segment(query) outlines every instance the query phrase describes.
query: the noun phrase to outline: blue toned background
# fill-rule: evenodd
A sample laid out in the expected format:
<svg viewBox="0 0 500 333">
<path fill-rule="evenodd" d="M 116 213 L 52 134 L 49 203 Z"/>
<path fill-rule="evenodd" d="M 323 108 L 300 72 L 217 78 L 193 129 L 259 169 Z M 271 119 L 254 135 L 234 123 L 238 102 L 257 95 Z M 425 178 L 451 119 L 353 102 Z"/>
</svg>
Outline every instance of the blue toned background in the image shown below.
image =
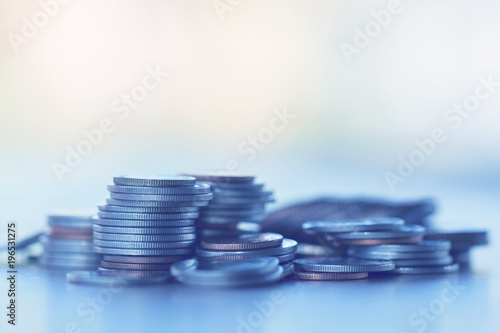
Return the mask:
<svg viewBox="0 0 500 333">
<path fill-rule="evenodd" d="M 433 220 L 443 227 L 489 228 L 491 245 L 473 252 L 475 272 L 463 278 L 469 289 L 424 331 L 492 331 L 500 324 L 494 314 L 500 311 L 500 269 L 494 264 L 498 254 L 500 181 L 499 126 L 500 87 L 482 81 L 500 82 L 500 47 L 498 43 L 500 4 L 494 1 L 333 1 L 263 0 L 241 1 L 132 1 L 69 1 L 65 4 L 45 6 L 53 15 L 41 27 L 29 26 L 43 9 L 38 1 L 0 1 L 0 7 L 0 147 L 2 220 L 18 220 L 21 238 L 44 228 L 46 212 L 55 209 L 93 209 L 107 197 L 106 187 L 114 175 L 131 172 L 172 173 L 186 170 L 239 168 L 260 175 L 279 198 L 275 207 L 315 195 L 370 196 L 398 199 L 435 198 L 440 208 Z M 301 284 L 273 314 L 253 331 L 305 330 L 311 327 L 318 331 L 345 330 L 416 331 L 407 318 L 418 306 L 430 303 L 445 283 L 439 279 L 414 283 L 383 281 L 364 284 Z M 164 326 L 164 311 L 176 323 L 172 330 L 216 331 L 219 322 L 226 331 L 237 330 L 237 318 L 254 312 L 253 300 L 268 299 L 269 290 L 203 292 L 197 302 L 195 291 L 171 286 L 158 290 L 124 292 L 117 297 L 137 304 L 138 322 L 149 328 Z M 96 290 L 65 285 L 64 280 L 26 278 L 19 329 L 31 329 L 26 317 L 55 296 L 59 307 L 35 315 L 41 327 L 60 332 L 80 301 Z M 112 302 L 85 330 L 98 332 L 120 324 L 118 313 L 133 313 L 123 302 Z M 95 144 L 87 145 L 88 153 L 67 166 L 67 151 L 84 147 L 87 133 L 94 133 Z M 446 136 L 425 156 L 415 141 L 428 143 L 436 129 Z M 399 175 L 401 159 L 419 161 L 410 173 Z M 369 313 L 379 305 L 386 315 L 368 315 L 365 325 L 359 322 L 358 310 Z M 278 115 L 290 114 L 288 120 L 272 120 Z M 219 296 L 221 304 L 206 310 Z M 105 122 L 107 133 L 96 134 Z M 123 98 L 135 92 L 129 105 Z M 453 108 L 465 102 L 462 113 Z M 385 178 L 390 171 L 393 186 Z"/>
</svg>

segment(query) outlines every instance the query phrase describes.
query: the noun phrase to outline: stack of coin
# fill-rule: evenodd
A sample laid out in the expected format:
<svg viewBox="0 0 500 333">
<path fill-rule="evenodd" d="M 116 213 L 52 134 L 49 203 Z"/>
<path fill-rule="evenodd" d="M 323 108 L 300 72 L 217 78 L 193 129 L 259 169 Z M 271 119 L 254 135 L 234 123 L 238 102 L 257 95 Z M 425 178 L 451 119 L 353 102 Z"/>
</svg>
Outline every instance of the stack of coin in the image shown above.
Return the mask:
<svg viewBox="0 0 500 333">
<path fill-rule="evenodd" d="M 279 259 L 271 257 L 261 257 L 263 258 L 246 259 L 231 261 L 200 261 L 196 259 L 191 259 L 176 263 L 172 267 L 172 275 L 180 282 L 192 285 L 212 287 L 235 287 L 259 285 L 272 283 L 281 280 L 283 273 L 283 269 L 279 264 Z"/>
<path fill-rule="evenodd" d="M 424 241 L 413 244 L 387 244 L 363 246 L 351 246 L 348 251 L 349 256 L 366 260 L 390 260 L 394 263 L 396 267 L 392 273 L 399 274 L 425 274 L 448 273 L 457 272 L 459 268 L 459 264 L 453 264 L 453 259 L 449 254 L 451 246 L 450 241 L 441 240 L 437 241 Z"/>
<path fill-rule="evenodd" d="M 50 231 L 39 238 L 44 248 L 44 252 L 39 259 L 40 264 L 44 267 L 56 269 L 73 270 L 91 270 L 97 268 L 100 260 L 100 256 L 94 252 L 92 241 L 92 228 L 93 220 L 91 215 L 76 213 L 57 213 L 48 215 L 48 222 Z"/>
<path fill-rule="evenodd" d="M 249 231 L 245 230 L 240 230 L 237 226 L 239 222 L 252 222 L 261 223 L 266 217 L 266 204 L 274 201 L 273 192 L 264 190 L 264 183 L 256 182 L 254 176 L 248 175 L 239 175 L 217 173 L 213 174 L 189 174 L 199 181 L 205 182 L 211 186 L 214 198 L 207 207 L 200 210 L 200 216 L 197 220 L 197 227 L 198 235 L 202 237 L 223 236 L 233 236 Z"/>
<path fill-rule="evenodd" d="M 392 271 L 396 265 L 390 261 L 381 260 L 377 261 L 373 260 L 363 260 L 350 258 L 330 257 L 318 257 L 316 258 L 303 258 L 294 260 L 295 270 L 294 276 L 298 279 L 303 280 L 320 280 L 324 281 L 343 280 L 351 280 L 367 278 L 370 272 L 381 272 Z"/>
<path fill-rule="evenodd" d="M 174 263 L 192 257 L 196 236 L 194 224 L 198 214 L 199 207 L 206 206 L 213 196 L 209 185 L 196 183 L 195 178 L 186 176 L 121 176 L 114 178 L 114 185 L 109 185 L 110 197 L 105 205 L 100 205 L 94 227 L 94 243 L 96 252 L 104 255 L 99 269 L 104 271 L 136 274 L 142 276 L 161 275 L 169 272 L 170 266 Z"/>
<path fill-rule="evenodd" d="M 454 231 L 448 230 L 427 230 L 426 232 L 425 239 L 434 240 L 447 240 L 451 242 L 451 249 L 450 253 L 453 258 L 454 262 L 460 264 L 461 269 L 466 270 L 470 268 L 470 260 L 469 251 L 472 247 L 482 245 L 488 244 L 488 238 L 487 231 L 483 230 L 458 230 Z"/>
<path fill-rule="evenodd" d="M 292 261 L 295 257 L 295 252 L 297 248 L 297 242 L 290 239 L 284 239 L 281 234 L 269 233 L 258 233 L 254 234 L 245 234 L 237 236 L 214 237 L 204 238 L 196 252 L 200 261 L 210 262 L 215 260 L 219 261 L 226 260 L 235 260 L 259 258 L 264 257 L 276 257 L 284 271 L 284 276 L 290 275 L 293 271 Z"/>
</svg>

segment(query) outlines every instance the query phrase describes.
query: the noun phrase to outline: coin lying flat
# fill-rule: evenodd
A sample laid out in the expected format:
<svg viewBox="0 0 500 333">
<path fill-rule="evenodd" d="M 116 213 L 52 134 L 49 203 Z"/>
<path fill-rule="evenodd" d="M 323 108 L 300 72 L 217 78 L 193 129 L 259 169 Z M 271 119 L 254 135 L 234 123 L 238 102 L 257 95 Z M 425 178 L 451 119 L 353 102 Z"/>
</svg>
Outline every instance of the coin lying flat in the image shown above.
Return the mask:
<svg viewBox="0 0 500 333">
<path fill-rule="evenodd" d="M 327 281 L 351 280 L 363 279 L 368 277 L 368 273 L 364 272 L 360 273 L 329 273 L 307 272 L 298 272 L 294 272 L 294 277 L 301 280 Z"/>
<path fill-rule="evenodd" d="M 113 180 L 116 185 L 133 186 L 161 187 L 175 187 L 180 186 L 187 187 L 191 187 L 195 185 L 196 181 L 195 177 L 186 176 L 164 175 L 125 175 L 123 176 L 114 177 Z"/>
<path fill-rule="evenodd" d="M 451 264 L 453 265 L 438 266 L 416 267 L 398 267 L 392 272 L 396 274 L 437 274 L 450 273 L 454 273 L 458 272 L 460 267 L 459 264 Z"/>
<path fill-rule="evenodd" d="M 352 258 L 328 257 L 322 257 L 318 258 L 309 258 L 295 259 L 293 262 L 301 271 L 318 272 L 350 273 L 367 272 L 375 272 L 390 271 L 394 269 L 395 265 L 390 261 L 361 260 Z"/>
<path fill-rule="evenodd" d="M 172 187 L 150 187 L 113 185 L 108 185 L 107 187 L 108 191 L 112 192 L 123 193 L 137 194 L 158 195 L 183 195 L 206 194 L 211 192 L 210 185 L 202 183 L 198 183 L 193 186 L 181 187 L 182 186 Z"/>
<path fill-rule="evenodd" d="M 174 256 L 176 255 L 162 256 L 134 256 L 112 255 L 104 255 L 103 260 L 110 262 L 124 263 L 137 264 L 162 264 L 173 263 L 188 259 L 190 259 L 190 255 L 180 255 Z"/>
<path fill-rule="evenodd" d="M 94 231 L 96 232 L 116 234 L 124 234 L 145 235 L 149 234 L 152 235 L 183 234 L 190 233 L 194 233 L 196 230 L 194 226 L 180 227 L 160 227 L 162 228 L 148 227 L 137 228 L 133 227 L 111 227 L 98 225 L 94 225 Z"/>
<path fill-rule="evenodd" d="M 98 206 L 99 211 L 111 212 L 134 213 L 196 213 L 200 210 L 198 207 L 184 206 L 160 207 L 138 207 L 118 206 L 103 204 Z"/>
<path fill-rule="evenodd" d="M 234 251 L 243 250 L 249 250 L 266 248 L 280 246 L 283 239 L 282 235 L 271 233 L 257 233 L 253 234 L 245 234 L 233 237 L 213 238 L 207 238 L 201 241 L 201 245 L 204 249 L 225 251 L 226 250 Z"/>
<path fill-rule="evenodd" d="M 386 217 L 385 218 L 375 218 L 355 220 L 339 221 L 312 221 L 303 223 L 302 227 L 305 232 L 312 233 L 340 233 L 351 232 L 372 231 L 393 230 L 405 224 L 403 219 Z"/>
<path fill-rule="evenodd" d="M 190 241 L 196 239 L 196 233 L 174 234 L 149 234 L 145 235 L 127 234 L 114 234 L 106 233 L 94 232 L 94 239 L 114 241 L 127 242 L 171 242 Z"/>
<path fill-rule="evenodd" d="M 132 275 L 124 273 L 122 274 L 110 274 L 100 271 L 86 271 L 84 272 L 72 272 L 67 274 L 67 281 L 74 283 L 84 284 L 101 285 L 140 285 L 164 283 L 170 279 L 169 275 L 165 274 L 161 276 L 150 276 L 148 277 L 144 276 Z"/>
<path fill-rule="evenodd" d="M 258 256 L 276 256 L 283 255 L 296 252 L 297 246 L 297 242 L 293 240 L 284 238 L 280 246 L 268 248 L 252 250 L 242 251 L 222 251 L 208 250 L 200 248 L 196 250 L 197 255 L 201 257 L 213 257 L 236 256 L 241 256 L 243 257 L 248 255 L 253 257 Z"/>
</svg>

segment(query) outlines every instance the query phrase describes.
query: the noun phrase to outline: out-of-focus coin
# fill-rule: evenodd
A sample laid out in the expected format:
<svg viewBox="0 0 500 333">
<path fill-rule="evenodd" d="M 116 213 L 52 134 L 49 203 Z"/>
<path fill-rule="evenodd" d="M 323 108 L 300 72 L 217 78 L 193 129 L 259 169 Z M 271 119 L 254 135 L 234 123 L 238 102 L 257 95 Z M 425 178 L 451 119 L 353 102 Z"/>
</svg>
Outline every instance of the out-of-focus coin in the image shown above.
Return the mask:
<svg viewBox="0 0 500 333">
<path fill-rule="evenodd" d="M 245 250 L 249 250 L 266 248 L 280 246 L 282 242 L 283 238 L 281 235 L 273 233 L 258 233 L 254 234 L 245 234 L 233 237 L 213 238 L 207 238 L 201 241 L 201 247 L 211 250 L 217 250 L 224 251 L 228 250 L 232 251 Z"/>
</svg>

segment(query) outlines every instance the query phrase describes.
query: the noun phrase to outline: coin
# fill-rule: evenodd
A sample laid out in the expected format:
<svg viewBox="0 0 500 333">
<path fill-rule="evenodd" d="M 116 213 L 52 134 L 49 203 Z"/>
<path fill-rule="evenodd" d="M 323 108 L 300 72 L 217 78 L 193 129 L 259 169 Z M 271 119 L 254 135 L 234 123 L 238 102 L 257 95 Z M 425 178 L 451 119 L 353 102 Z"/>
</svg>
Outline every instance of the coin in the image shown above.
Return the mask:
<svg viewBox="0 0 500 333">
<path fill-rule="evenodd" d="M 126 227 L 145 228 L 154 227 L 161 228 L 184 227 L 192 226 L 195 224 L 194 220 L 133 220 L 111 219 L 95 219 L 95 223 L 100 226 L 119 227 Z"/>
<path fill-rule="evenodd" d="M 458 272 L 460 267 L 459 264 L 454 264 L 450 265 L 439 266 L 417 267 L 396 267 L 392 273 L 399 274 L 435 274 L 450 273 L 454 273 Z"/>
<path fill-rule="evenodd" d="M 344 240 L 375 239 L 398 238 L 423 237 L 426 228 L 418 225 L 407 225 L 405 226 L 398 226 L 396 230 L 373 231 L 349 232 L 336 234 L 335 238 L 340 240 Z"/>
<path fill-rule="evenodd" d="M 242 174 L 223 172 L 210 172 L 208 173 L 185 173 L 185 175 L 195 177 L 198 181 L 207 182 L 212 182 L 225 184 L 226 183 L 251 183 L 257 178 L 253 175 L 247 174 Z"/>
<path fill-rule="evenodd" d="M 280 246 L 282 242 L 283 238 L 281 235 L 272 233 L 257 233 L 253 234 L 245 234 L 233 237 L 213 238 L 207 238 L 201 241 L 201 248 L 212 250 L 223 250 L 221 251 L 229 250 L 231 251 L 259 249 Z"/>
<path fill-rule="evenodd" d="M 393 243 L 402 244 L 409 244 L 418 243 L 422 241 L 424 237 L 420 236 L 420 237 L 395 238 L 373 239 L 335 239 L 335 245 L 358 245 L 363 246 L 387 244 L 395 244 Z"/>
<path fill-rule="evenodd" d="M 413 244 L 389 244 L 369 246 L 354 246 L 350 248 L 355 251 L 359 250 L 366 251 L 378 251 L 401 252 L 415 252 L 438 251 L 449 251 L 451 248 L 451 242 L 443 240 L 439 240 L 431 241 L 427 240 L 419 243 Z"/>
<path fill-rule="evenodd" d="M 191 247 L 194 243 L 194 241 L 160 242 L 143 242 L 139 241 L 135 242 L 129 241 L 108 241 L 104 240 L 94 239 L 94 245 L 100 247 L 105 247 L 121 249 L 173 249 Z"/>
<path fill-rule="evenodd" d="M 98 232 L 116 234 L 120 234 L 153 235 L 161 235 L 166 234 L 170 235 L 175 234 L 181 234 L 194 233 L 195 231 L 195 226 L 179 227 L 169 227 L 165 228 L 145 227 L 141 228 L 127 227 L 111 227 L 96 225 L 94 225 L 94 231 Z"/>
<path fill-rule="evenodd" d="M 96 253 L 112 255 L 135 256 L 164 256 L 175 255 L 173 256 L 182 255 L 187 255 L 192 253 L 193 249 L 189 247 L 183 248 L 172 248 L 164 249 L 166 248 L 158 249 L 137 249 L 119 248 L 105 247 L 95 246 L 94 248 Z"/>
<path fill-rule="evenodd" d="M 276 247 L 244 251 L 222 251 L 208 250 L 200 248 L 196 250 L 197 255 L 201 257 L 213 257 L 236 256 L 262 256 L 274 256 L 283 255 L 296 252 L 297 246 L 297 242 L 293 240 L 284 238 L 281 245 Z"/>
<path fill-rule="evenodd" d="M 103 260 L 100 264 L 101 267 L 104 268 L 122 270 L 138 270 L 142 271 L 143 270 L 147 271 L 150 270 L 157 271 L 168 270 L 171 268 L 172 264 L 142 264 L 126 263 L 122 263 L 110 262 Z"/>
<path fill-rule="evenodd" d="M 213 195 L 212 193 L 193 195 L 156 195 L 136 194 L 122 193 L 110 192 L 110 198 L 119 200 L 132 201 L 156 201 L 175 202 L 179 201 L 183 202 L 202 201 L 208 201 L 213 199 Z"/>
<path fill-rule="evenodd" d="M 305 232 L 314 233 L 337 233 L 356 232 L 371 231 L 394 230 L 404 225 L 404 220 L 397 218 L 392 218 L 386 217 L 384 218 L 375 218 L 355 220 L 339 221 L 314 221 L 306 222 L 301 226 Z"/>
<path fill-rule="evenodd" d="M 126 263 L 135 264 L 160 264 L 173 263 L 188 259 L 189 259 L 190 255 L 181 255 L 173 256 L 175 255 L 161 256 L 133 256 L 111 255 L 104 255 L 103 260 L 110 262 Z"/>
<path fill-rule="evenodd" d="M 295 259 L 293 262 L 301 271 L 318 272 L 350 273 L 367 272 L 377 272 L 394 270 L 395 266 L 391 261 L 373 260 L 362 260 L 351 258 L 329 257 L 320 257 L 316 258 L 309 258 Z"/>
<path fill-rule="evenodd" d="M 199 209 L 198 207 L 183 206 L 163 207 L 131 207 L 123 206 L 103 205 L 99 205 L 98 208 L 101 211 L 113 212 L 132 213 L 197 213 Z"/>
<path fill-rule="evenodd" d="M 328 273 L 308 272 L 304 272 L 296 271 L 294 273 L 294 277 L 301 280 L 330 281 L 347 280 L 351 280 L 362 279 L 368 277 L 368 273 L 364 272 L 360 273 Z"/>
<path fill-rule="evenodd" d="M 193 186 L 183 187 L 149 187 L 133 186 L 111 185 L 107 186 L 108 191 L 112 192 L 123 193 L 137 194 L 158 195 L 184 195 L 207 194 L 211 192 L 210 185 L 202 183 L 198 183 Z"/>
<path fill-rule="evenodd" d="M 447 255 L 448 256 L 437 257 L 439 258 L 417 259 L 403 259 L 391 260 L 396 266 L 397 267 L 411 267 L 434 266 L 438 266 L 449 265 L 453 263 L 453 259 L 451 256 Z"/>
<path fill-rule="evenodd" d="M 152 176 L 148 175 L 126 175 L 113 178 L 115 185 L 134 186 L 163 187 L 191 187 L 195 185 L 196 181 L 195 177 L 185 176 L 163 175 Z"/>
<path fill-rule="evenodd" d="M 149 213 L 141 213 L 143 214 L 135 213 L 108 212 L 98 212 L 97 216 L 102 219 L 115 219 L 138 220 L 181 220 L 196 219 L 199 214 L 194 212 L 192 213 L 169 213 L 171 214 L 165 213 L 161 214 Z"/>
<path fill-rule="evenodd" d="M 152 284 L 165 283 L 170 278 L 168 275 L 143 277 L 129 275 L 124 273 L 111 275 L 104 272 L 98 271 L 89 271 L 85 272 L 72 272 L 67 274 L 67 281 L 74 283 L 86 284 L 99 285 L 129 285 L 141 285 Z"/>
<path fill-rule="evenodd" d="M 105 200 L 108 205 L 118 206 L 133 207 L 179 207 L 183 206 L 194 207 L 200 207 L 209 205 L 209 200 L 201 201 L 142 201 L 122 200 L 114 199 L 110 198 Z"/>
<path fill-rule="evenodd" d="M 175 242 L 184 241 L 195 240 L 196 236 L 194 233 L 178 234 L 149 234 L 145 235 L 127 234 L 114 234 L 106 233 L 94 232 L 94 239 L 114 241 L 135 242 Z"/>
<path fill-rule="evenodd" d="M 416 252 L 401 252 L 381 251 L 377 251 L 357 250 L 349 249 L 347 253 L 351 256 L 358 258 L 378 260 L 406 259 L 418 259 L 437 258 L 447 256 L 449 253 L 449 251 L 438 251 Z"/>
</svg>

